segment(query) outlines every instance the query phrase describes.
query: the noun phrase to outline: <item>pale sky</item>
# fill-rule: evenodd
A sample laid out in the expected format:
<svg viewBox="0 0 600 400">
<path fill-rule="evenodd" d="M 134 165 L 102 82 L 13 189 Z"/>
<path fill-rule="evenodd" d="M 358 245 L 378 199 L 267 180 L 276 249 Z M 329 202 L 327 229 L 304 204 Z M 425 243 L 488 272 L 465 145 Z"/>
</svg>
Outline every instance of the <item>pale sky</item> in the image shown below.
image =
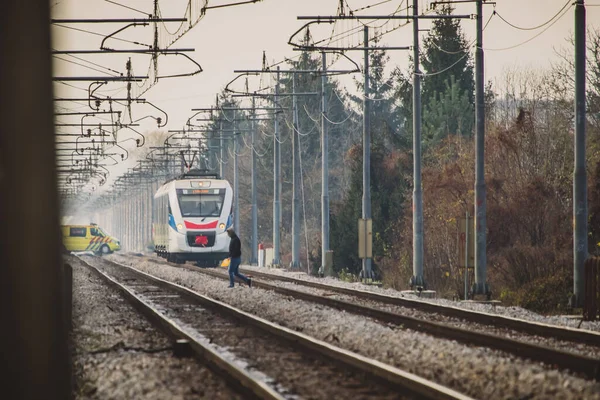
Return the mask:
<svg viewBox="0 0 600 400">
<path fill-rule="evenodd" d="M 181 129 L 192 113 L 191 108 L 208 107 L 214 104 L 215 95 L 236 76 L 234 69 L 260 69 L 264 50 L 269 63 L 298 55 L 287 43 L 290 36 L 306 22 L 297 20 L 298 15 L 335 15 L 340 0 L 264 0 L 260 3 L 210 10 L 203 19 L 170 48 L 195 48 L 195 52 L 187 54 L 201 65 L 204 72 L 191 77 L 162 80 L 143 96 L 168 113 L 170 122 L 165 129 Z M 510 26 L 495 14 L 484 32 L 485 64 L 486 80 L 498 80 L 511 68 L 547 68 L 557 61 L 555 49 L 568 46 L 566 39 L 572 35 L 574 22 L 574 8 L 568 5 L 561 17 L 537 30 L 520 30 Z M 114 4 L 118 3 L 149 13 L 154 9 L 152 0 L 51 0 L 53 18 L 145 18 L 142 13 Z M 497 0 L 495 10 L 511 24 L 524 28 L 535 27 L 548 21 L 567 4 L 567 0 Z M 94 66 L 66 55 L 58 56 L 78 63 L 89 65 L 101 71 L 96 71 L 55 58 L 55 76 L 83 75 L 88 76 L 103 76 L 107 71 L 104 66 L 124 73 L 127 57 L 132 56 L 135 75 L 146 75 L 150 58 L 145 55 L 77 55 L 98 65 Z M 98 49 L 103 37 L 54 26 L 53 48 L 61 50 L 84 49 Z M 399 8 L 406 8 L 406 0 L 347 0 L 346 4 L 355 11 L 370 4 L 375 6 L 356 14 L 371 15 L 387 15 Z M 163 74 L 193 70 L 193 65 L 180 57 L 162 55 L 159 59 L 159 69 Z M 390 46 L 412 46 L 412 25 L 407 25 L 384 36 L 381 43 Z M 55 83 L 55 96 L 60 97 L 86 97 L 88 82 L 67 82 L 71 86 Z M 135 27 L 118 34 L 119 38 L 152 44 L 152 29 Z M 187 3 L 183 0 L 161 0 L 162 17 L 182 17 Z M 107 34 L 122 28 L 125 24 L 69 24 L 74 28 Z M 587 1 L 587 25 L 600 29 L 600 0 Z M 125 83 L 113 83 L 99 91 L 101 95 L 126 96 Z M 390 65 L 408 66 L 408 51 L 393 51 Z M 463 20 L 462 25 L 469 41 L 474 40 L 475 20 Z M 312 30 L 314 38 L 327 38 L 332 30 L 330 25 Z M 475 4 L 459 4 L 455 14 L 475 14 Z M 133 120 L 153 112 L 148 106 L 138 106 L 133 109 Z M 108 47 L 126 49 L 139 47 L 130 43 L 112 41 L 107 43 Z M 356 44 L 363 38 L 361 31 L 337 44 Z M 72 111 L 84 111 L 87 107 L 82 104 L 58 103 Z M 337 31 L 358 26 L 355 21 L 343 21 L 336 25 Z M 484 21 L 488 21 L 494 10 L 494 5 L 484 5 Z M 146 131 L 156 127 L 147 118 L 139 129 Z M 357 63 L 361 63 L 363 53 L 354 51 L 349 54 Z M 208 5 L 218 5 L 237 1 L 211 0 Z M 420 0 L 420 10 L 427 10 L 431 1 Z M 352 79 L 346 77 L 341 83 L 353 90 Z M 425 30 L 431 22 L 421 20 L 420 27 Z M 348 64 L 337 63 L 334 67 L 347 70 Z M 261 83 L 257 80 L 251 80 L 251 90 Z M 396 27 L 398 22 L 385 25 L 383 29 Z M 65 116 L 61 122 L 73 122 Z M 270 83 L 266 77 L 263 85 Z"/>
</svg>

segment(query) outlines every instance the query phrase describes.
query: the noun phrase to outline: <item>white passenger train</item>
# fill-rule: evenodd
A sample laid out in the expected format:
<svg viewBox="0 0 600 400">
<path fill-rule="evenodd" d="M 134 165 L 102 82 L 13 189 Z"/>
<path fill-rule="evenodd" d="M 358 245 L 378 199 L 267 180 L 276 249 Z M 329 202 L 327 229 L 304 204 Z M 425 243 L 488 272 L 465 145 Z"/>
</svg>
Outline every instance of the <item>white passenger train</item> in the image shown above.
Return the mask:
<svg viewBox="0 0 600 400">
<path fill-rule="evenodd" d="M 155 252 L 160 256 L 172 262 L 182 263 L 186 261 L 196 261 L 199 266 L 211 266 L 218 265 L 220 261 L 228 257 L 228 252 L 230 240 L 226 231 L 233 224 L 232 209 L 233 192 L 230 184 L 225 180 L 220 179 L 214 174 L 207 174 L 197 170 L 192 170 L 167 182 L 159 188 L 154 196 L 152 219 L 153 217 L 152 232 Z"/>
</svg>

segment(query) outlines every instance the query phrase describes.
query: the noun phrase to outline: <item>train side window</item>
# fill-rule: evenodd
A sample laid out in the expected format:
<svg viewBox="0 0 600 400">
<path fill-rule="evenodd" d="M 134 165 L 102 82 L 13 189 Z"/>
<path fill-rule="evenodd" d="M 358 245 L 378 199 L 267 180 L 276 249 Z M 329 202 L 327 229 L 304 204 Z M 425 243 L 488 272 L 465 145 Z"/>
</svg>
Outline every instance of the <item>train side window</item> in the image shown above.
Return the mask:
<svg viewBox="0 0 600 400">
<path fill-rule="evenodd" d="M 71 227 L 69 236 L 74 237 L 86 237 L 86 228 L 84 227 Z"/>
</svg>

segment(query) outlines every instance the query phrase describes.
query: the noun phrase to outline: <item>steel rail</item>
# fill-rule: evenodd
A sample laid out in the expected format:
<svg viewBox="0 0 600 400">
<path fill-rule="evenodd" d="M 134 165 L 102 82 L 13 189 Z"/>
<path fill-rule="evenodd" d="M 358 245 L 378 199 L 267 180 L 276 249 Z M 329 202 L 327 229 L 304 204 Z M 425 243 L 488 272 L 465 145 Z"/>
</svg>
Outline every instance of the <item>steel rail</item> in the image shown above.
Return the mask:
<svg viewBox="0 0 600 400">
<path fill-rule="evenodd" d="M 386 382 L 388 384 L 407 390 L 421 398 L 434 399 L 470 399 L 472 398 L 446 387 L 395 367 L 344 349 L 334 346 L 322 341 L 284 327 L 241 310 L 222 302 L 200 294 L 180 285 L 162 279 L 117 262 L 106 260 L 109 262 L 140 275 L 152 281 L 158 286 L 167 286 L 181 294 L 191 298 L 206 306 L 288 341 L 301 346 L 308 350 L 342 364 Z"/>
<path fill-rule="evenodd" d="M 253 286 L 273 291 L 280 294 L 330 307 L 363 316 L 370 317 L 383 322 L 390 323 L 445 339 L 455 340 L 466 344 L 480 346 L 502 351 L 515 355 L 519 357 L 541 362 L 582 374 L 591 379 L 600 379 L 600 360 L 590 357 L 551 348 L 551 347 L 533 344 L 503 337 L 498 335 L 473 331 L 455 327 L 451 325 L 425 320 L 375 308 L 300 291 L 269 284 L 261 281 L 252 280 Z M 189 269 L 228 281 L 228 275 L 215 271 L 190 267 Z M 253 275 L 252 271 L 246 273 Z"/>
<path fill-rule="evenodd" d="M 352 289 L 334 286 L 315 282 L 245 269 L 240 268 L 241 272 L 248 273 L 269 280 L 278 280 L 352 296 L 383 303 L 407 307 L 428 312 L 436 313 L 451 317 L 460 318 L 468 321 L 500 327 L 543 337 L 578 342 L 600 347 L 600 333 L 582 329 L 557 326 L 533 321 L 529 321 L 511 317 L 463 309 L 456 307 L 440 305 L 423 301 L 391 296 L 358 289 Z"/>
<path fill-rule="evenodd" d="M 283 397 L 263 382 L 253 378 L 245 371 L 223 357 L 216 351 L 211 348 L 204 345 L 185 332 L 179 325 L 167 317 L 162 313 L 139 297 L 132 291 L 108 275 L 78 257 L 86 267 L 90 269 L 110 286 L 120 292 L 136 309 L 150 320 L 155 325 L 168 335 L 175 338 L 187 340 L 191 348 L 200 359 L 219 371 L 230 381 L 249 389 L 257 398 L 279 400 L 285 399 Z M 146 275 L 150 280 L 155 278 L 147 275 Z M 168 282 L 162 281 L 163 284 Z"/>
</svg>

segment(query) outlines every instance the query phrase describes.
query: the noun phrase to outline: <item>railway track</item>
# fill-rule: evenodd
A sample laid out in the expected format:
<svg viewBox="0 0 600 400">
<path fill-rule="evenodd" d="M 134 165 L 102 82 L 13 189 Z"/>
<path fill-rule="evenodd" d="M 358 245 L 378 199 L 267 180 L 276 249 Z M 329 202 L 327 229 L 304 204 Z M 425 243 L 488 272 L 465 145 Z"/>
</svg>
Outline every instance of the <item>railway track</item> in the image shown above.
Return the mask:
<svg viewBox="0 0 600 400">
<path fill-rule="evenodd" d="M 403 398 L 466 399 L 470 398 L 457 392 L 399 369 L 336 347 L 257 317 L 178 285 L 147 274 L 138 270 L 102 259 L 99 268 L 87 264 L 112 286 L 117 289 L 142 312 L 169 334 L 177 338 L 184 338 L 191 349 L 214 369 L 254 397 L 271 399 L 292 398 L 349 398 L 390 399 Z"/>
<path fill-rule="evenodd" d="M 438 337 L 454 340 L 467 344 L 491 348 L 509 353 L 517 356 L 552 365 L 581 374 L 590 379 L 600 379 L 600 360 L 590 357 L 545 346 L 534 344 L 497 335 L 460 328 L 450 325 L 407 316 L 397 313 L 338 299 L 270 284 L 265 282 L 254 279 L 253 286 L 274 291 L 280 294 L 315 303 L 385 322 L 422 332 Z M 223 279 L 229 279 L 226 275 L 217 271 L 209 270 L 200 270 L 201 273 Z M 255 272 L 250 273 L 256 276 Z"/>
<path fill-rule="evenodd" d="M 292 278 L 246 270 L 253 278 L 253 285 L 288 296 L 326 306 L 433 335 L 437 337 L 454 340 L 467 344 L 490 348 L 506 352 L 519 357 L 541 362 L 580 374 L 589 379 L 600 379 L 600 359 L 571 351 L 577 344 L 586 343 L 588 352 L 592 346 L 595 354 L 600 354 L 600 333 L 552 326 L 549 332 L 542 331 L 540 336 L 540 327 L 546 327 L 546 324 L 531 323 L 527 321 L 452 308 L 446 313 L 456 319 L 456 314 L 467 315 L 469 321 L 477 323 L 476 327 L 462 328 L 451 324 L 430 321 L 424 316 L 417 318 L 404 315 L 400 312 L 387 310 L 377 307 L 377 303 L 400 305 L 406 308 L 406 303 L 420 307 L 424 304 L 425 313 L 444 311 L 448 307 L 369 292 L 336 287 Z M 198 268 L 178 265 L 180 267 L 222 279 L 229 279 L 224 271 Z M 293 283 L 294 288 L 271 284 L 256 278 Z M 326 293 L 313 293 L 296 289 L 308 286 L 314 289 L 322 290 Z M 553 339 L 541 345 L 531 341 L 540 341 L 540 337 Z M 536 336 L 520 336 L 519 340 L 513 339 L 516 333 Z M 490 326 L 496 327 L 495 333 L 486 332 Z M 334 298 L 330 294 L 338 294 L 345 299 Z M 163 261 L 149 258 L 147 259 L 158 263 Z"/>
<path fill-rule="evenodd" d="M 253 276 L 270 281 L 278 281 L 290 283 L 303 287 L 308 287 L 321 290 L 330 293 L 349 296 L 360 299 L 380 303 L 408 308 L 456 319 L 510 330 L 536 336 L 581 343 L 600 348 L 600 333 L 592 331 L 567 327 L 564 327 L 499 315 L 447 306 L 411 299 L 386 295 L 368 291 L 340 287 L 294 278 L 258 272 L 254 270 L 239 269 L 243 273 L 247 273 Z"/>
</svg>

